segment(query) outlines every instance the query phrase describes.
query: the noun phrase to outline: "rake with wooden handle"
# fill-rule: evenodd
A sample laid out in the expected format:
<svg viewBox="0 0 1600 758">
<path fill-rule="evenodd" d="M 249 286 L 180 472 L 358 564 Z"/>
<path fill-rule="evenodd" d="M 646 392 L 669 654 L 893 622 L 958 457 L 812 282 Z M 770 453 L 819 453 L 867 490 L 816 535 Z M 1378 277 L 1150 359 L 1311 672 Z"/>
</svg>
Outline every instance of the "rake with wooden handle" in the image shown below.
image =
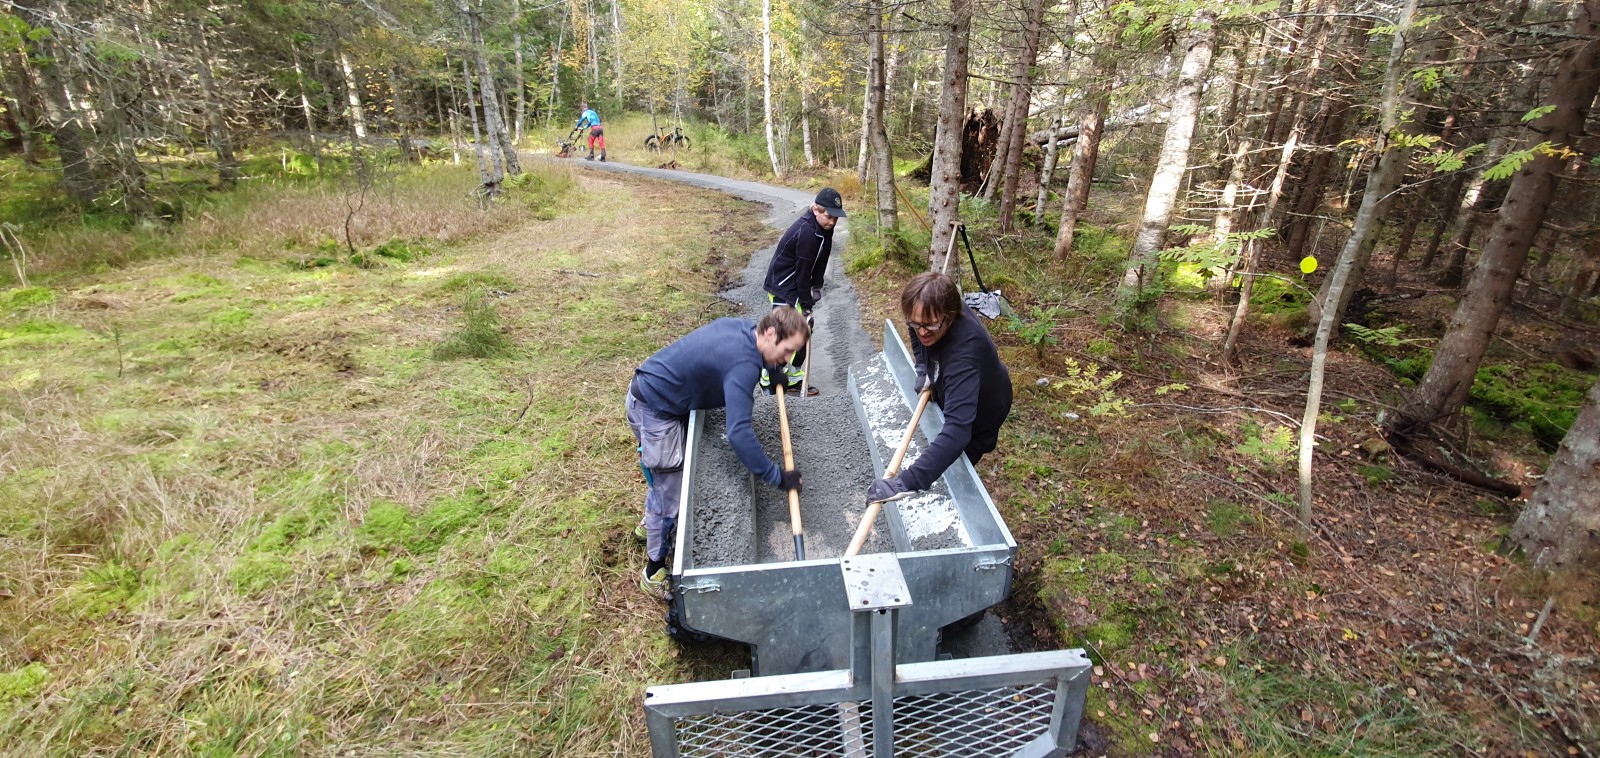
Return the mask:
<svg viewBox="0 0 1600 758">
<path fill-rule="evenodd" d="M 775 393 L 780 419 L 780 433 L 784 459 L 785 471 L 791 471 L 795 468 L 786 410 L 785 389 L 780 386 Z M 799 493 L 797 489 L 788 489 L 788 498 L 792 531 L 796 553 L 796 560 L 805 560 L 804 537 L 799 504 Z"/>
<path fill-rule="evenodd" d="M 884 475 L 886 479 L 897 475 L 923 412 L 931 399 L 932 387 L 923 390 L 901 443 L 889 462 Z M 902 492 L 896 496 L 869 503 L 861 521 L 843 557 L 850 557 L 857 554 L 869 535 L 883 503 L 907 496 L 910 492 Z"/>
</svg>

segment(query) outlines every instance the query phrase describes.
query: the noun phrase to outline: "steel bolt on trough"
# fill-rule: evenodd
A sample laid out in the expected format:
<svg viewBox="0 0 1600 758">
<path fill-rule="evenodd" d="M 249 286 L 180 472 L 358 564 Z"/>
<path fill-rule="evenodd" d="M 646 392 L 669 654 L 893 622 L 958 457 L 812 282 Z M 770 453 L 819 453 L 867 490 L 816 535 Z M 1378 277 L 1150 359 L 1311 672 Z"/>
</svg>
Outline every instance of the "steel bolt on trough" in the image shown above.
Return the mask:
<svg viewBox="0 0 1600 758">
<path fill-rule="evenodd" d="M 672 571 L 677 622 L 690 631 L 744 643 L 752 646 L 752 672 L 757 676 L 846 669 L 852 660 L 852 611 L 838 602 L 845 590 L 836 558 L 697 567 L 691 540 L 696 532 L 696 474 L 706 433 L 704 413 L 692 412 L 689 420 L 680 513 Z M 896 663 L 916 663 L 934 660 L 941 628 L 979 613 L 1002 601 L 1010 590 L 1015 542 L 969 460 L 963 455 L 942 477 L 961 528 L 963 546 L 936 550 L 915 550 L 899 510 L 892 502 L 883 509 L 909 590 L 922 601 L 898 615 Z M 870 360 L 884 362 L 878 366 L 851 366 L 849 384 L 859 420 L 871 440 L 874 436 L 857 377 L 862 371 L 887 369 L 906 408 L 914 404 L 914 374 L 910 354 L 892 325 L 887 323 L 883 352 Z M 943 427 L 943 415 L 936 406 L 927 408 L 918 427 L 925 439 L 932 440 Z M 881 475 L 887 462 L 877 445 L 868 444 L 874 471 Z M 747 494 L 743 502 L 717 503 L 716 508 L 750 508 L 755 496 Z"/>
</svg>

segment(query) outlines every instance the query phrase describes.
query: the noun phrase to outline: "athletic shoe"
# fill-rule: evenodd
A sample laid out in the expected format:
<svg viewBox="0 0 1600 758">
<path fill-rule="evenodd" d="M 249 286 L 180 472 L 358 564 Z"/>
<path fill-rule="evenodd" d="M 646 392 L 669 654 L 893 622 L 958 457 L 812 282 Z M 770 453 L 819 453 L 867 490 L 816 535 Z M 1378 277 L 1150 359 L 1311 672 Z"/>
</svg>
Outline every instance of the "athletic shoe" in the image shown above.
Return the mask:
<svg viewBox="0 0 1600 758">
<path fill-rule="evenodd" d="M 639 543 L 643 543 L 647 541 L 647 534 L 644 523 L 642 521 L 636 525 L 636 526 L 632 533 L 633 538 Z"/>
<path fill-rule="evenodd" d="M 668 573 L 664 567 L 657 570 L 654 575 L 645 575 L 641 569 L 641 589 L 648 595 L 656 599 L 665 600 L 670 599 L 670 589 Z"/>
</svg>

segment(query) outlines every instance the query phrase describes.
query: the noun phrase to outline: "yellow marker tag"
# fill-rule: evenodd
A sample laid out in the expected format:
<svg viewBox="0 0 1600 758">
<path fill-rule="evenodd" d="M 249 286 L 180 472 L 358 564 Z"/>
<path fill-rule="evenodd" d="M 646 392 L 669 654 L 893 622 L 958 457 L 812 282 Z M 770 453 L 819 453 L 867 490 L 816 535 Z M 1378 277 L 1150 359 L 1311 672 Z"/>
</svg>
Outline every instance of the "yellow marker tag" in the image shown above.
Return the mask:
<svg viewBox="0 0 1600 758">
<path fill-rule="evenodd" d="M 1318 268 L 1318 262 L 1316 258 L 1312 256 L 1306 256 L 1300 263 L 1300 269 L 1303 274 L 1311 274 Z"/>
</svg>

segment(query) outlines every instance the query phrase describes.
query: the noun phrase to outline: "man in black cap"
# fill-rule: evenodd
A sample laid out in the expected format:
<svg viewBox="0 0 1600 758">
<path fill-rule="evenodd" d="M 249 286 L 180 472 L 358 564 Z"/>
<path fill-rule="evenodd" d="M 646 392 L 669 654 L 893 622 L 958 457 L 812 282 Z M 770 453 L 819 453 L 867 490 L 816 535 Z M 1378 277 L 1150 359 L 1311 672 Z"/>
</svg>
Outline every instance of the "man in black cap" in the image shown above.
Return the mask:
<svg viewBox="0 0 1600 758">
<path fill-rule="evenodd" d="M 833 231 L 838 219 L 846 217 L 840 194 L 834 188 L 824 188 L 817 195 L 810 209 L 791 225 L 780 240 L 769 265 L 764 284 L 772 308 L 789 307 L 797 309 L 814 329 L 814 308 L 822 293 L 825 272 L 831 255 Z M 804 376 L 806 348 L 802 347 L 792 356 L 779 381 L 790 391 L 797 392 Z M 768 388 L 772 379 L 764 371 L 761 386 Z M 817 388 L 811 387 L 808 394 L 817 394 Z"/>
</svg>

